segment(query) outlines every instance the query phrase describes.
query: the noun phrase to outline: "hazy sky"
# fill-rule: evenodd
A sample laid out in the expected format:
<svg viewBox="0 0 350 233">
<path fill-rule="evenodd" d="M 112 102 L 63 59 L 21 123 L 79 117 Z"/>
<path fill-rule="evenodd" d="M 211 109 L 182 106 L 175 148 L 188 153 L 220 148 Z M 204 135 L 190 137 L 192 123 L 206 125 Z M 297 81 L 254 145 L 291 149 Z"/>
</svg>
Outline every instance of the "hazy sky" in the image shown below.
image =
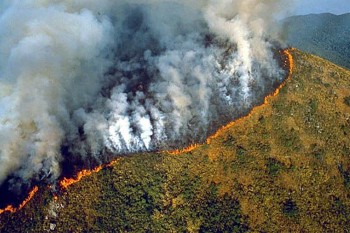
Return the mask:
<svg viewBox="0 0 350 233">
<path fill-rule="evenodd" d="M 335 14 L 337 14 L 350 13 L 350 0 L 296 0 L 296 9 L 295 7 L 296 12 L 293 14 L 301 14 L 318 13 L 329 12 Z"/>
</svg>

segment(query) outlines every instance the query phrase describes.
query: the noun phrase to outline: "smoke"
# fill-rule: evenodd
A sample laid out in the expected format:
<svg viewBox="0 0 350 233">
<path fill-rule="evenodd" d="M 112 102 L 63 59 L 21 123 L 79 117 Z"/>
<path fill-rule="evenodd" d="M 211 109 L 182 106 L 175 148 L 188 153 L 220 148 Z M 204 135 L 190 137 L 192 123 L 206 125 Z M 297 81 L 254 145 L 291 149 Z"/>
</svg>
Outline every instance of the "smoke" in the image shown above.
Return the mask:
<svg viewBox="0 0 350 233">
<path fill-rule="evenodd" d="M 275 31 L 274 24 L 275 13 L 279 13 L 283 9 L 281 1 L 235 0 L 186 0 L 135 0 L 103 1 L 81 0 L 74 1 L 62 0 L 23 0 L 19 1 L 3 1 L 0 6 L 0 184 L 6 180 L 14 187 L 35 180 L 55 181 L 61 174 L 61 164 L 65 161 L 103 161 L 106 155 L 158 150 L 178 147 L 203 140 L 222 124 L 245 113 L 284 78 L 284 73 L 274 58 L 273 45 Z"/>
</svg>

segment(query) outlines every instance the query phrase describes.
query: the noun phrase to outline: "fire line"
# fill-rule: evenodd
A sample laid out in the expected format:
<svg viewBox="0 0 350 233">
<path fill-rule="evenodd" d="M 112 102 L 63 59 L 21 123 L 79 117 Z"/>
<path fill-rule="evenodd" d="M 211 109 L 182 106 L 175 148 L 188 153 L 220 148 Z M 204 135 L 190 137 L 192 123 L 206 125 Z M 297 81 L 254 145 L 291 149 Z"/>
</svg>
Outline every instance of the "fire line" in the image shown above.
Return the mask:
<svg viewBox="0 0 350 233">
<path fill-rule="evenodd" d="M 247 115 L 240 118 L 229 123 L 218 130 L 212 135 L 207 138 L 206 143 L 207 145 L 211 144 L 212 140 L 213 140 L 220 136 L 226 130 L 234 125 L 244 121 L 246 119 L 250 117 L 257 109 L 262 107 L 268 104 L 269 103 L 269 99 L 278 95 L 280 91 L 285 85 L 292 77 L 294 66 L 294 61 L 291 52 L 295 50 L 295 48 L 288 48 L 290 49 L 285 49 L 282 51 L 284 56 L 285 56 L 285 60 L 283 61 L 283 65 L 288 68 L 288 75 L 286 79 L 278 86 L 275 91 L 264 98 L 264 102 L 260 105 L 253 108 Z M 184 148 L 171 151 L 164 151 L 167 153 L 173 155 L 177 155 L 190 152 L 203 145 L 199 144 L 194 144 Z"/>
<path fill-rule="evenodd" d="M 35 186 L 32 191 L 31 191 L 26 199 L 16 208 L 14 206 L 10 205 L 9 205 L 5 208 L 4 209 L 0 209 L 0 214 L 2 214 L 6 212 L 14 213 L 19 210 L 20 210 L 32 199 L 39 189 L 38 186 Z"/>
<path fill-rule="evenodd" d="M 84 177 L 89 176 L 94 173 L 98 173 L 100 171 L 104 168 L 113 166 L 113 164 L 117 163 L 118 160 L 115 160 L 105 165 L 101 165 L 91 170 L 85 169 L 79 172 L 78 173 L 75 178 L 63 178 L 59 183 L 62 188 L 66 189 L 73 184 L 78 182 Z"/>
<path fill-rule="evenodd" d="M 290 53 L 296 49 L 290 48 L 282 51 L 285 57 L 284 64 L 285 67 L 288 67 L 288 74 L 287 78 L 283 81 L 275 91 L 264 98 L 264 102 L 260 105 L 253 108 L 247 115 L 229 123 L 221 128 L 214 134 L 208 137 L 205 144 L 211 144 L 212 140 L 216 139 L 218 137 L 226 130 L 234 125 L 243 121 L 251 116 L 257 109 L 262 107 L 269 103 L 269 99 L 278 95 L 280 91 L 285 85 L 292 77 L 294 66 L 293 55 Z M 73 184 L 79 182 L 83 178 L 92 174 L 97 173 L 104 168 L 113 166 L 113 164 L 117 163 L 118 159 L 105 165 L 101 165 L 90 170 L 86 169 L 78 172 L 76 176 L 72 178 L 64 178 L 59 182 L 60 188 L 66 189 Z M 22 209 L 34 196 L 37 192 L 39 188 L 35 186 L 26 199 L 16 208 L 9 204 L 6 208 L 0 210 L 0 215 L 6 212 L 14 213 L 17 211 Z M 203 145 L 201 144 L 194 144 L 184 148 L 171 151 L 164 151 L 171 155 L 176 155 L 190 152 Z M 57 200 L 58 196 L 54 196 L 54 200 Z"/>
</svg>

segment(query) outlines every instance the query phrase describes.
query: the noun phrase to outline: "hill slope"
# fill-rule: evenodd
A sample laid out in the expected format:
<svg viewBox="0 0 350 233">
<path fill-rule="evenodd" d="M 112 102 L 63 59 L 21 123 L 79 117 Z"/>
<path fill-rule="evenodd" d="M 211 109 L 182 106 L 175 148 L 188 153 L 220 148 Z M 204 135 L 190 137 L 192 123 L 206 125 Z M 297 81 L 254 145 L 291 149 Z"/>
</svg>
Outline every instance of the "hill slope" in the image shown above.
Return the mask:
<svg viewBox="0 0 350 233">
<path fill-rule="evenodd" d="M 308 232 L 343 231 L 350 226 L 350 72 L 336 66 L 322 59 L 294 50 L 295 68 L 293 76 L 277 96 L 269 99 L 269 104 L 256 109 L 249 118 L 245 118 L 223 132 L 208 145 L 204 145 L 191 152 L 179 155 L 159 154 L 144 154 L 121 158 L 114 165 L 88 177 L 69 187 L 65 194 L 54 200 L 52 194 L 45 188 L 22 210 L 14 214 L 4 214 L 0 216 L 0 232 L 42 232 L 51 228 L 58 232 L 172 232 L 215 232 L 219 231 L 240 232 L 250 231 L 277 232 L 285 231 L 298 232 Z"/>
<path fill-rule="evenodd" d="M 310 53 L 318 55 L 339 65 L 350 69 L 350 12 L 349 14 L 339 15 L 339 16 L 331 14 L 314 14 L 302 16 L 295 16 L 288 18 L 284 21 L 284 26 L 285 30 L 284 35 L 288 44 Z"/>
</svg>

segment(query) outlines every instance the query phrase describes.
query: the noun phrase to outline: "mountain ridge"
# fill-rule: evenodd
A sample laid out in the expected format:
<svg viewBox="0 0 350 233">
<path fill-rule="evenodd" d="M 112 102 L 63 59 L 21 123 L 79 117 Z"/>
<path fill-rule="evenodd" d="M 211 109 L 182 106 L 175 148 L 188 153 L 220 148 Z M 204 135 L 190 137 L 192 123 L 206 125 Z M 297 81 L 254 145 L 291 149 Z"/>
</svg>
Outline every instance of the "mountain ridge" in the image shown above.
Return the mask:
<svg viewBox="0 0 350 233">
<path fill-rule="evenodd" d="M 298 16 L 293 16 L 283 20 L 282 24 L 284 29 L 282 35 L 287 44 L 313 54 L 317 55 L 346 68 L 350 70 L 350 13 L 340 15 L 336 15 L 328 13 L 324 13 L 322 14 L 313 14 Z"/>
</svg>

